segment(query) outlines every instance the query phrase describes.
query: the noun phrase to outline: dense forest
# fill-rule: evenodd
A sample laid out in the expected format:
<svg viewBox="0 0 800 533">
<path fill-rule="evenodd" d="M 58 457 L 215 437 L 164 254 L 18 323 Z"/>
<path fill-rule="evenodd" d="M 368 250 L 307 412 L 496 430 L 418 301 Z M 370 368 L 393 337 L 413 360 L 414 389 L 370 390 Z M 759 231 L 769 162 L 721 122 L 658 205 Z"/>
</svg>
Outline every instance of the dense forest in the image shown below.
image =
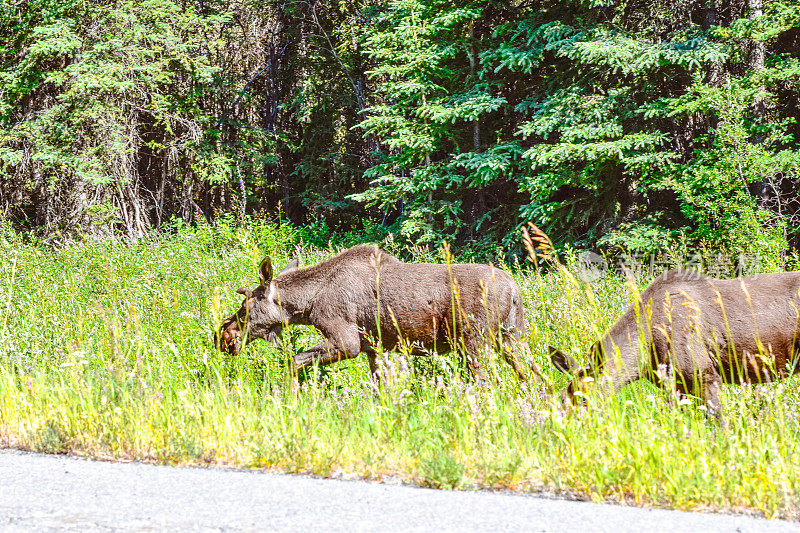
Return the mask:
<svg viewBox="0 0 800 533">
<path fill-rule="evenodd" d="M 141 235 L 177 217 L 189 222 L 250 214 L 377 235 L 391 231 L 397 239 L 420 244 L 448 241 L 476 250 L 518 246 L 519 226 L 531 220 L 558 242 L 585 249 L 659 252 L 679 242 L 684 246 L 781 256 L 797 247 L 800 236 L 800 124 L 800 5 L 794 0 L 559 0 L 553 1 L 497 0 L 115 0 L 2 0 L 0 22 L 0 215 L 20 229 L 32 229 L 51 239 L 72 235 Z"/>
</svg>

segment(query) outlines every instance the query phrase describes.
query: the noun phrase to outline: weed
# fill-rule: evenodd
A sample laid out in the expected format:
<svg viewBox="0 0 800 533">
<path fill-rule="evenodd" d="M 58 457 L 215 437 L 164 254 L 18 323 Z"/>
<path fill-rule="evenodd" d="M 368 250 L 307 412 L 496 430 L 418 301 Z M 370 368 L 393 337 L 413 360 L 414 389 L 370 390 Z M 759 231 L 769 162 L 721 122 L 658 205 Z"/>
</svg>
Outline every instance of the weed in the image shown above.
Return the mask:
<svg viewBox="0 0 800 533">
<path fill-rule="evenodd" d="M 211 332 L 241 301 L 234 288 L 252 285 L 254 268 L 266 252 L 283 265 L 301 237 L 291 228 L 255 223 L 244 227 L 175 227 L 174 232 L 127 245 L 89 241 L 55 250 L 6 238 L 12 252 L 0 255 L 0 440 L 43 451 L 181 463 L 206 463 L 275 468 L 316 473 L 349 472 L 374 479 L 386 476 L 439 488 L 491 487 L 580 493 L 598 500 L 608 499 L 674 507 L 750 508 L 771 516 L 799 518 L 800 465 L 800 392 L 797 378 L 757 387 L 724 387 L 723 399 L 730 427 L 720 432 L 693 403 L 679 409 L 667 407 L 664 394 L 646 382 L 637 382 L 583 410 L 565 414 L 554 396 L 521 386 L 508 366 L 494 360 L 492 386 L 478 387 L 462 372 L 455 356 L 407 356 L 409 372 L 398 354 L 386 353 L 386 367 L 399 369 L 379 393 L 370 386 L 368 363 L 364 356 L 310 372 L 300 388 L 289 386 L 287 354 L 264 342 L 253 342 L 235 359 L 214 348 Z M 633 288 L 621 278 L 606 275 L 589 284 L 578 281 L 566 268 L 513 273 L 523 293 L 529 327 L 525 350 L 558 389 L 567 379 L 552 369 L 547 358 L 547 345 L 567 347 L 580 362 L 589 347 L 626 306 Z M 321 340 L 309 328 L 289 327 L 286 350 L 300 350 Z M 300 247 L 301 264 L 312 264 L 336 252 Z M 408 256 L 443 261 L 443 256 L 424 249 L 407 251 Z"/>
<path fill-rule="evenodd" d="M 428 487 L 443 489 L 455 489 L 459 488 L 464 478 L 465 466 L 449 453 L 445 452 L 438 452 L 420 462 L 420 485 Z"/>
</svg>

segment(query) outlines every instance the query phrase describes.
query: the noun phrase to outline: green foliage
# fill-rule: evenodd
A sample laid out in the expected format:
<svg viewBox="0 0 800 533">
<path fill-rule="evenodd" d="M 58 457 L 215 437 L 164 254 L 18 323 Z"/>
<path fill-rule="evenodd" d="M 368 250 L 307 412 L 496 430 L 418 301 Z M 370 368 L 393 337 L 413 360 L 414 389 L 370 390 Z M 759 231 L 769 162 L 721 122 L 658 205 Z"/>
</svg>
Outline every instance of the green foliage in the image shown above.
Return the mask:
<svg viewBox="0 0 800 533">
<path fill-rule="evenodd" d="M 792 150 L 779 151 L 775 149 L 784 139 L 784 124 L 773 124 L 755 131 L 745 123 L 748 108 L 752 107 L 761 92 L 746 83 L 727 83 L 717 89 L 698 82 L 673 103 L 673 113 L 694 113 L 701 111 L 719 116 L 719 127 L 710 133 L 708 147 L 697 150 L 695 158 L 666 179 L 660 186 L 670 188 L 678 193 L 683 213 L 695 229 L 692 236 L 697 240 L 704 240 L 713 248 L 739 251 L 746 254 L 761 253 L 770 264 L 780 264 L 780 255 L 786 248 L 786 219 L 773 211 L 757 208 L 755 198 L 750 192 L 751 184 L 770 181 L 776 174 L 789 174 L 796 177 L 800 162 L 800 153 Z M 754 142 L 754 135 L 758 135 L 758 141 Z"/>
<path fill-rule="evenodd" d="M 18 233 L 14 231 L 14 229 L 6 218 L 0 216 L 0 245 L 2 245 L 4 249 L 9 249 L 13 246 L 21 243 L 21 239 Z"/>
<path fill-rule="evenodd" d="M 334 87 L 323 74 L 348 52 L 337 48 L 335 57 L 321 53 L 281 58 L 279 49 L 294 37 L 277 32 L 287 17 L 302 19 L 309 13 L 299 3 L 229 3 L 224 1 L 177 3 L 170 0 L 148 0 L 144 2 L 89 2 L 25 3 L 9 7 L 0 32 L 0 153 L 0 172 L 9 177 L 0 184 L 0 193 L 16 201 L 2 206 L 4 213 L 47 230 L 75 228 L 118 229 L 133 236 L 178 214 L 188 221 L 202 214 L 212 217 L 218 210 L 242 210 L 276 189 L 275 169 L 280 167 L 308 182 L 307 192 L 282 201 L 295 202 L 298 197 L 315 209 L 343 209 L 353 202 L 333 202 L 336 190 L 321 195 L 319 189 L 350 188 L 349 177 L 364 171 L 359 160 L 330 146 L 341 131 L 346 133 L 340 144 L 360 136 L 347 130 L 357 122 L 357 110 L 349 109 L 354 97 L 323 94 Z M 331 42 L 331 21 L 321 18 L 317 35 L 304 27 L 298 40 Z M 352 116 L 319 116 L 320 109 L 339 106 Z M 279 89 L 278 85 L 303 85 L 302 99 Z M 297 71 L 311 62 L 313 77 L 298 82 Z M 247 29 L 269 23 L 277 33 L 262 35 Z M 119 216 L 97 217 L 103 205 L 116 206 Z M 307 140 L 302 157 L 294 157 L 302 138 Z M 328 174 L 334 172 L 339 180 L 324 183 Z M 249 82 L 250 92 L 235 94 Z M 355 5 L 343 5 L 341 11 L 354 10 Z M 270 106 L 269 117 L 260 107 Z M 289 68 L 281 72 L 282 60 Z M 273 89 L 264 96 L 265 85 Z"/>
<path fill-rule="evenodd" d="M 530 2 L 415 0 L 316 2 L 155 1 L 88 2 L 62 1 L 4 4 L 0 30 L 0 211 L 18 224 L 43 227 L 42 233 L 55 242 L 80 233 L 140 235 L 176 215 L 187 221 L 261 212 L 301 225 L 322 222 L 337 235 L 366 228 L 380 239 L 391 232 L 402 244 L 437 245 L 443 238 L 461 250 L 491 258 L 497 242 L 518 250 L 518 227 L 530 220 L 544 229 L 559 246 L 636 251 L 668 249 L 676 237 L 691 247 L 713 247 L 750 254 L 758 250 L 776 264 L 800 241 L 800 206 L 796 205 L 800 100 L 800 8 L 786 0 L 765 0 L 757 11 L 747 3 L 669 2 L 638 4 L 578 0 Z"/>
<path fill-rule="evenodd" d="M 402 202 L 401 233 L 426 242 L 442 237 L 468 241 L 489 220 L 514 242 L 508 207 L 519 208 L 519 221 L 532 220 L 561 241 L 584 247 L 613 245 L 638 251 L 668 249 L 671 240 L 682 234 L 692 242 L 750 253 L 757 249 L 776 259 L 797 224 L 796 212 L 779 205 L 758 208 L 749 187 L 778 176 L 787 184 L 797 167 L 793 112 L 777 105 L 773 91 L 796 91 L 797 50 L 770 46 L 797 26 L 797 8 L 779 2 L 767 4 L 758 20 L 745 10 L 726 15 L 706 10 L 704 22 L 662 3 L 638 11 L 582 2 L 538 3 L 529 7 L 421 2 L 390 2 L 364 44 L 378 64 L 373 71 L 383 103 L 372 107 L 362 127 L 384 138 L 383 162 L 369 170 L 373 186 L 355 197 L 370 204 L 389 206 Z M 502 192 L 503 210 L 495 212 L 482 200 L 482 216 L 471 216 L 464 202 L 492 191 L 505 180 L 522 194 Z M 766 67 L 750 65 L 747 42 L 766 42 Z M 469 137 L 477 120 L 481 145 L 471 150 Z M 699 94 L 700 87 L 719 92 L 715 104 Z M 753 108 L 760 100 L 768 111 L 755 117 Z M 747 176 L 735 176 L 735 165 L 747 166 Z M 478 59 L 470 65 L 470 50 Z"/>
<path fill-rule="evenodd" d="M 381 137 L 386 150 L 377 164 L 366 173 L 372 180 L 370 189 L 352 198 L 382 207 L 402 205 L 398 229 L 403 236 L 424 244 L 436 242 L 443 237 L 453 239 L 463 224 L 464 198 L 472 188 L 479 194 L 489 182 L 499 180 L 508 168 L 513 146 L 497 146 L 487 153 L 474 130 L 483 118 L 495 112 L 507 103 L 505 98 L 493 95 L 491 85 L 480 80 L 475 70 L 478 59 L 474 31 L 484 8 L 484 2 L 456 2 L 401 0 L 389 3 L 365 38 L 366 51 L 377 64 L 369 74 L 380 82 L 377 92 L 381 102 L 366 110 L 367 118 L 360 124 L 367 132 Z"/>
<path fill-rule="evenodd" d="M 670 229 L 661 219 L 648 215 L 640 219 L 630 222 L 623 222 L 614 230 L 602 236 L 596 243 L 602 248 L 619 252 L 629 252 L 638 256 L 645 257 L 655 256 L 668 251 L 676 245 L 684 244 L 686 228 Z"/>
<path fill-rule="evenodd" d="M 44 19 L 19 46 L 24 61 L 4 64 L 3 77 L 11 87 L 2 102 L 2 122 L 9 127 L 3 132 L 2 143 L 8 154 L 3 158 L 7 165 L 15 164 L 14 149 L 31 151 L 37 172 L 47 175 L 47 185 L 52 192 L 60 180 L 77 179 L 92 184 L 131 180 L 130 162 L 126 161 L 142 142 L 152 149 L 165 150 L 164 142 L 137 139 L 136 123 L 131 124 L 131 115 L 136 115 L 135 121 L 147 121 L 152 129 L 169 131 L 182 148 L 193 148 L 191 131 L 203 117 L 192 101 L 193 91 L 187 94 L 175 92 L 170 88 L 188 80 L 202 84 L 210 81 L 219 68 L 210 65 L 208 55 L 196 53 L 201 35 L 214 21 L 213 17 L 198 16 L 192 9 L 185 10 L 168 0 L 150 0 L 146 2 L 124 2 L 111 5 L 99 3 L 68 10 L 52 21 Z M 21 100 L 34 90 L 57 93 L 56 101 L 40 109 L 30 119 L 18 120 Z M 4 57 L 9 58 L 12 50 L 5 50 Z M 186 34 L 193 35 L 195 40 L 186 40 Z M 37 79 L 36 85 L 23 81 Z"/>
</svg>

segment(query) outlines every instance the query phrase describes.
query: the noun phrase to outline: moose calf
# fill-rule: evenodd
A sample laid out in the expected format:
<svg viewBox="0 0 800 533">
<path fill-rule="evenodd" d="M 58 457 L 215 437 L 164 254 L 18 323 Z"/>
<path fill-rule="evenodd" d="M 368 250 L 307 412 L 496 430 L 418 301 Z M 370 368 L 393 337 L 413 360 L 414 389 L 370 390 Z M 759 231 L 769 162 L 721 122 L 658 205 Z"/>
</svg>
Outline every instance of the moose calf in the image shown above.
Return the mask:
<svg viewBox="0 0 800 533">
<path fill-rule="evenodd" d="M 675 387 L 679 394 L 689 393 L 703 399 L 709 412 L 723 422 L 719 396 L 721 383 L 764 382 L 797 372 L 800 335 L 800 272 L 770 274 L 726 280 L 713 279 L 692 271 L 675 270 L 665 273 L 648 286 L 622 316 L 590 350 L 588 366 L 582 367 L 572 358 L 550 346 L 551 360 L 560 371 L 572 374 L 574 379 L 565 392 L 570 399 L 578 391 L 585 393 L 594 388 L 605 394 L 615 393 L 622 385 L 644 377 L 659 385 Z"/>
<path fill-rule="evenodd" d="M 445 352 L 455 349 L 465 354 L 475 378 L 482 381 L 483 375 L 477 356 L 481 348 L 493 345 L 500 350 L 523 381 L 526 376 L 515 355 L 525 324 L 521 294 L 513 279 L 504 271 L 485 264 L 407 264 L 374 246 L 360 245 L 346 250 L 331 259 L 307 268 L 299 268 L 296 258 L 274 277 L 269 256 L 263 260 L 258 269 L 260 284 L 254 289 L 237 289 L 245 298 L 238 312 L 224 321 L 217 335 L 218 348 L 234 355 L 240 351 L 243 343 L 255 338 L 278 340 L 284 324 L 302 324 L 315 326 L 325 338 L 323 342 L 293 356 L 295 370 L 314 364 L 324 365 L 357 356 L 362 351 L 368 355 L 372 379 L 379 380 L 374 343 L 378 339 L 385 349 L 393 350 L 403 341 L 413 346 Z"/>
</svg>

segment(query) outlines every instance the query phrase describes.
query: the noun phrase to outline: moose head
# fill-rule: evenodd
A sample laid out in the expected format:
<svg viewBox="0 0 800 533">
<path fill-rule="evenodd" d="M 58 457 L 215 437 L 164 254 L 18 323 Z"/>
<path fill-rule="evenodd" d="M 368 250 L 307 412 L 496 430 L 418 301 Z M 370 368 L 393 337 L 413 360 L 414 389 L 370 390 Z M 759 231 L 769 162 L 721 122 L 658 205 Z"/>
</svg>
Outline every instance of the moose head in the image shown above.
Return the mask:
<svg viewBox="0 0 800 533">
<path fill-rule="evenodd" d="M 278 279 L 274 279 L 271 259 L 267 255 L 258 267 L 259 285 L 253 289 L 239 288 L 236 292 L 244 296 L 244 300 L 236 313 L 224 321 L 215 336 L 215 344 L 219 349 L 232 355 L 237 355 L 243 346 L 253 339 L 259 338 L 274 342 L 278 342 L 281 336 L 283 325 L 291 321 L 291 310 L 281 302 L 278 287 Z M 298 260 L 295 258 L 284 267 L 275 278 L 298 268 Z"/>
</svg>

